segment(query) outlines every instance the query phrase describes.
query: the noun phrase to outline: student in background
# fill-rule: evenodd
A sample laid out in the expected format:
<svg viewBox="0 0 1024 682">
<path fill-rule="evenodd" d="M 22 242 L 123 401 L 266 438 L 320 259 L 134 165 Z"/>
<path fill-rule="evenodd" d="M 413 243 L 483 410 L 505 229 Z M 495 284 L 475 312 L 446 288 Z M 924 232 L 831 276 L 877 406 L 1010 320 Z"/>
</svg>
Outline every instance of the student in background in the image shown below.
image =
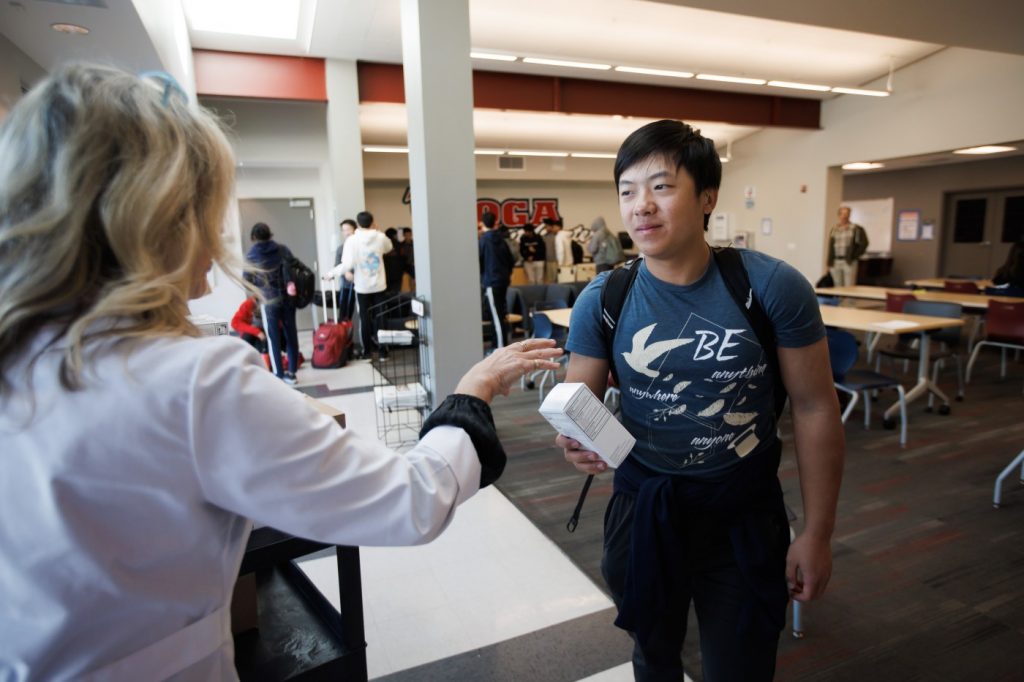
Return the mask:
<svg viewBox="0 0 1024 682">
<path fill-rule="evenodd" d="M 479 258 L 482 284 L 492 320 L 492 340 L 495 348 L 507 345 L 508 341 L 507 302 L 506 295 L 510 283 L 514 262 L 514 258 L 498 224 L 496 217 L 493 213 L 488 212 L 483 215 L 482 221 L 487 230 L 479 239 Z"/>
<path fill-rule="evenodd" d="M 212 263 L 249 293 L 223 232 L 234 195 L 235 158 L 220 124 L 165 73 L 143 79 L 115 68 L 60 65 L 16 103 L 0 126 L 0 406 L 0 577 L 0 679 L 79 680 L 236 680 L 230 622 L 230 599 L 253 521 L 311 540 L 338 545 L 403 545 L 429 542 L 451 522 L 457 506 L 499 477 L 506 460 L 487 404 L 530 370 L 557 367 L 551 342 L 530 339 L 501 350 L 473 366 L 423 426 L 421 442 L 402 455 L 336 424 L 267 372 L 249 345 L 230 336 L 203 337 L 189 321 L 189 299 L 202 292 Z"/>
<path fill-rule="evenodd" d="M 530 284 L 543 284 L 546 258 L 546 245 L 544 239 L 536 233 L 536 228 L 532 223 L 528 223 L 524 226 L 519 242 L 519 247 L 525 273 Z"/>
<path fill-rule="evenodd" d="M 356 299 L 353 282 L 347 277 L 343 276 L 336 278 L 340 289 L 338 302 L 340 319 L 345 320 L 352 320 L 355 311 Z M 344 219 L 340 225 L 342 242 L 336 250 L 335 257 L 335 267 L 341 264 L 345 242 L 353 235 L 356 229 L 356 222 L 351 219 Z"/>
<path fill-rule="evenodd" d="M 544 279 L 545 283 L 556 283 L 558 278 L 558 263 L 556 241 L 561 228 L 552 218 L 544 218 L 542 222 L 543 226 L 543 232 L 542 236 L 545 244 L 545 275 Z"/>
<path fill-rule="evenodd" d="M 260 290 L 265 301 L 263 308 L 265 329 L 273 330 L 282 327 L 288 361 L 287 371 L 279 360 L 282 350 L 277 334 L 268 335 L 268 351 L 276 375 L 290 385 L 297 384 L 295 369 L 298 365 L 299 350 L 296 323 L 296 310 L 290 299 L 293 292 L 287 291 L 282 268 L 290 252 L 287 247 L 274 241 L 272 233 L 267 223 L 255 223 L 251 231 L 252 246 L 247 254 L 247 261 L 256 267 L 248 272 L 247 276 Z"/>
<path fill-rule="evenodd" d="M 993 285 L 1014 290 L 1013 295 L 1024 295 L 1024 238 L 1013 244 L 1004 263 L 996 272 L 993 277 Z"/>
<path fill-rule="evenodd" d="M 252 324 L 256 321 L 258 306 L 257 296 L 247 296 L 234 315 L 231 321 L 231 328 L 238 332 L 240 338 L 262 354 L 267 352 L 264 330 Z"/>
<path fill-rule="evenodd" d="M 597 217 L 591 225 L 591 237 L 588 243 L 588 250 L 595 264 L 595 271 L 598 273 L 613 269 L 615 265 L 623 261 L 624 257 L 622 247 L 617 236 L 608 229 L 603 217 Z"/>
<path fill-rule="evenodd" d="M 341 263 L 324 277 L 331 280 L 343 277 L 353 283 L 357 298 L 363 355 L 367 356 L 378 347 L 376 336 L 376 322 L 372 308 L 383 300 L 387 282 L 383 256 L 394 248 L 392 242 L 375 228 L 373 215 L 366 211 L 357 214 L 356 221 L 358 226 L 355 232 L 346 242 Z"/>
</svg>

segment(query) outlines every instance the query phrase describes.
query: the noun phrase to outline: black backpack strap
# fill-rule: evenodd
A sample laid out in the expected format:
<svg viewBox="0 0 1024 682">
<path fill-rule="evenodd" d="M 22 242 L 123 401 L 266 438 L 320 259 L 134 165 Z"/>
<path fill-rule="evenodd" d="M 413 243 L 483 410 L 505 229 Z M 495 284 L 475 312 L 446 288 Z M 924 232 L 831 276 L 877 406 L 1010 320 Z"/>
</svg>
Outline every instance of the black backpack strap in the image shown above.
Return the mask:
<svg viewBox="0 0 1024 682">
<path fill-rule="evenodd" d="M 774 328 L 767 314 L 753 293 L 749 277 L 738 250 L 728 247 L 712 247 L 712 253 L 730 294 L 749 322 L 763 349 L 772 375 L 776 420 L 781 416 L 787 397 L 787 393 L 781 376 Z"/>
<path fill-rule="evenodd" d="M 620 268 L 613 269 L 603 284 L 601 290 L 601 307 L 603 339 L 610 370 L 616 383 L 619 383 L 613 355 L 613 345 L 616 327 L 622 312 L 627 295 L 633 284 L 639 271 L 640 258 L 636 258 L 629 261 Z"/>
<path fill-rule="evenodd" d="M 620 384 L 613 356 L 613 345 L 616 327 L 629 291 L 633 284 L 639 271 L 639 257 L 629 261 L 620 268 L 613 269 L 602 285 L 600 296 L 603 340 L 610 370 L 616 384 Z M 572 515 L 567 525 L 567 529 L 570 533 L 575 531 L 583 505 L 594 477 L 592 473 L 586 479 Z"/>
</svg>

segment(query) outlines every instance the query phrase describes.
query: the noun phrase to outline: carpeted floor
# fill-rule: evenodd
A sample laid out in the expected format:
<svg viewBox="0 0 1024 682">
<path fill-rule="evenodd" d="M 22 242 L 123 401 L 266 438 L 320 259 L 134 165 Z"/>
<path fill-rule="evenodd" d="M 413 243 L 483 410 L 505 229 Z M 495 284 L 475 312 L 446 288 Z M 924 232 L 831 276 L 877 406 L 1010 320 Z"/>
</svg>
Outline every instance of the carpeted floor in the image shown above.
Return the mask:
<svg viewBox="0 0 1024 682">
<path fill-rule="evenodd" d="M 924 412 L 924 400 L 910 405 L 908 446 L 900 449 L 897 431 L 883 430 L 877 405 L 871 430 L 864 431 L 859 408 L 846 426 L 847 458 L 834 541 L 834 575 L 827 595 L 804 610 L 806 637 L 796 641 L 785 632 L 779 650 L 778 680 L 1024 680 L 1024 489 L 1013 475 L 1005 487 L 1002 509 L 994 510 L 991 501 L 995 476 L 1024 446 L 1024 364 L 1011 362 L 1007 381 L 998 379 L 998 355 L 994 352 L 980 358 L 964 403 L 954 403 L 951 416 Z M 608 475 L 596 479 L 576 533 L 570 535 L 565 528 L 583 481 L 553 446 L 554 432 L 538 414 L 536 392 L 516 393 L 495 405 L 495 416 L 511 461 L 498 487 L 584 571 L 603 587 L 599 571 L 603 512 L 612 484 Z M 787 446 L 780 473 L 788 503 L 802 516 L 795 458 Z M 696 626 L 683 654 L 688 674 L 701 680 Z M 630 658 L 624 639 L 610 636 L 608 642 L 622 649 L 621 661 Z M 940 379 L 940 385 L 950 390 L 956 381 L 951 368 Z M 783 420 L 784 441 L 790 442 L 788 417 Z"/>
</svg>

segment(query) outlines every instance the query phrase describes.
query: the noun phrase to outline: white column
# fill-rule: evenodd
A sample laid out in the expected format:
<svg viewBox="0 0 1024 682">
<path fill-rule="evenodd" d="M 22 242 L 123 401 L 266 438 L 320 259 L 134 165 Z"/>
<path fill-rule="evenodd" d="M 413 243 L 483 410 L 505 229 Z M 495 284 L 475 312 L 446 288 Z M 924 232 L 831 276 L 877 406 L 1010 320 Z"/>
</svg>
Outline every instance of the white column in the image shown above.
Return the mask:
<svg viewBox="0 0 1024 682">
<path fill-rule="evenodd" d="M 415 248 L 417 293 L 425 296 L 430 320 L 428 341 L 431 366 L 431 390 L 435 406 L 452 391 L 461 375 L 482 356 L 481 306 L 475 211 L 475 174 L 468 0 L 402 0 L 401 9 L 405 94 L 408 119 L 409 166 Z"/>
<path fill-rule="evenodd" d="M 338 225 L 342 219 L 355 217 L 358 212 L 366 210 L 359 115 L 359 97 L 356 61 L 347 60 L 327 59 L 326 64 L 328 158 L 332 206 L 331 210 L 332 236 L 331 243 L 335 245 L 340 234 Z M 333 265 L 333 252 L 330 256 Z"/>
</svg>

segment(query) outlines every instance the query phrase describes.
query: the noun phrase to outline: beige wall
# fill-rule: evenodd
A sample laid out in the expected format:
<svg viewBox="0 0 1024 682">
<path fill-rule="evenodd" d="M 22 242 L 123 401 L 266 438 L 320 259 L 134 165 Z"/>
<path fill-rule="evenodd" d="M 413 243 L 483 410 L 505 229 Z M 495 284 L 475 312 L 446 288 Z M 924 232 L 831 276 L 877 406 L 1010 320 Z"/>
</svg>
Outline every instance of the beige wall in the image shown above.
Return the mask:
<svg viewBox="0 0 1024 682">
<path fill-rule="evenodd" d="M 833 219 L 844 194 L 836 190 L 833 168 L 850 161 L 868 161 L 935 152 L 982 144 L 1024 139 L 1024 57 L 950 47 L 895 73 L 894 95 L 884 99 L 843 95 L 823 103 L 821 132 L 770 129 L 733 143 L 733 160 L 725 169 L 718 210 L 732 215 L 734 228 L 758 232 L 761 218 L 773 218 L 773 235 L 756 235 L 755 244 L 759 250 L 787 260 L 813 281 L 825 270 L 826 226 Z M 747 208 L 744 197 L 747 186 L 755 188 L 754 208 Z M 884 87 L 884 81 L 877 81 L 867 86 Z"/>
<path fill-rule="evenodd" d="M 45 71 L 4 36 L 0 34 L 0 121 L 21 96 L 22 85 L 29 87 L 46 75 Z"/>
<path fill-rule="evenodd" d="M 894 197 L 894 213 L 907 209 L 920 209 L 922 222 L 935 222 L 935 240 L 898 241 L 893 233 L 892 245 L 893 267 L 892 279 L 898 283 L 911 278 L 939 276 L 951 273 L 941 272 L 941 247 L 948 216 L 944 215 L 946 195 L 953 192 L 1024 187 L 1024 155 L 896 171 L 864 173 L 845 177 L 842 199 L 849 201 Z"/>
</svg>

